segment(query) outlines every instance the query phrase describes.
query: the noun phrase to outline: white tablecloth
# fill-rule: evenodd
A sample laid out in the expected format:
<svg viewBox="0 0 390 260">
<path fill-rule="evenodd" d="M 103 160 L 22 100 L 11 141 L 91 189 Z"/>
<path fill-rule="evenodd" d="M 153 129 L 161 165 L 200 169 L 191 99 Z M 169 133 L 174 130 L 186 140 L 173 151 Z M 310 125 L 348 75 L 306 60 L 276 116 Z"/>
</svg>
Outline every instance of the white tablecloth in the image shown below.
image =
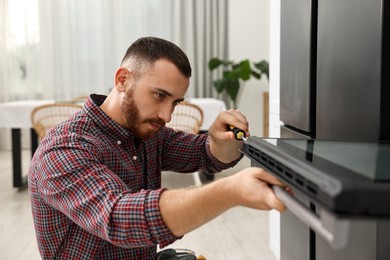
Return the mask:
<svg viewBox="0 0 390 260">
<path fill-rule="evenodd" d="M 31 117 L 31 113 L 34 108 L 38 106 L 47 104 L 54 103 L 54 100 L 22 100 L 10 102 L 0 103 L 0 128 L 31 128 L 32 126 Z"/>
<path fill-rule="evenodd" d="M 203 123 L 200 129 L 204 131 L 207 131 L 218 115 L 222 111 L 226 110 L 226 106 L 224 102 L 220 100 L 213 98 L 189 98 L 185 100 L 191 103 L 193 103 L 199 106 L 203 111 Z"/>
</svg>

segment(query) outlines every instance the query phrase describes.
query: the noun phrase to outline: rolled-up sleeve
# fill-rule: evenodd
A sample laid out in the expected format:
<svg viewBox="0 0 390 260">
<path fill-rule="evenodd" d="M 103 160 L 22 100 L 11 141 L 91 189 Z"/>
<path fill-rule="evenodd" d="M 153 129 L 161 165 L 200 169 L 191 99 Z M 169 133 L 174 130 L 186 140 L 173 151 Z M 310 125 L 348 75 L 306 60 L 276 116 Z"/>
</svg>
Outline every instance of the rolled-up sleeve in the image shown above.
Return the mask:
<svg viewBox="0 0 390 260">
<path fill-rule="evenodd" d="M 162 154 L 163 160 L 162 162 L 163 166 L 163 170 L 182 172 L 192 172 L 200 170 L 209 173 L 216 173 L 234 166 L 242 159 L 243 155 L 241 154 L 239 158 L 229 163 L 225 163 L 220 161 L 211 153 L 209 139 L 207 134 L 200 134 L 196 135 L 179 131 L 174 131 L 173 129 L 165 128 L 165 141 Z"/>
<path fill-rule="evenodd" d="M 210 145 L 209 142 L 209 138 L 207 138 L 205 146 L 206 148 L 206 153 L 208 157 L 211 162 L 219 171 L 222 170 L 235 166 L 243 157 L 245 155 L 241 154 L 240 154 L 239 158 L 229 163 L 224 163 L 215 158 L 211 151 Z"/>
<path fill-rule="evenodd" d="M 160 213 L 159 204 L 159 200 L 162 193 L 166 189 L 160 189 L 158 190 L 143 190 L 135 194 L 131 194 L 120 199 L 115 206 L 109 226 L 108 239 L 119 246 L 126 247 L 136 247 L 151 246 L 159 243 L 162 248 L 178 239 L 179 238 L 173 235 L 165 224 Z"/>
</svg>

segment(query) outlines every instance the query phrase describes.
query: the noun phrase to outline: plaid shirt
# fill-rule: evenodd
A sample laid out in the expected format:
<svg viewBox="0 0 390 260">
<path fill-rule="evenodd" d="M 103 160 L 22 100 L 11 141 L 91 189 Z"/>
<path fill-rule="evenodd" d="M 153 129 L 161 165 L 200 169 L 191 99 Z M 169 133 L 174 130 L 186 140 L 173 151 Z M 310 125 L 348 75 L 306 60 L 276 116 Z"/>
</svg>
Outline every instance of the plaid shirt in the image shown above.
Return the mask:
<svg viewBox="0 0 390 260">
<path fill-rule="evenodd" d="M 170 128 L 164 127 L 148 140 L 142 141 L 133 136 L 131 132 L 119 125 L 107 116 L 98 106 L 104 101 L 105 96 L 91 95 L 81 111 L 50 131 L 40 144 L 32 160 L 28 176 L 29 188 L 36 234 L 41 256 L 45 259 L 155 259 L 157 243 L 163 247 L 179 239 L 173 235 L 163 221 L 159 209 L 159 198 L 164 189 L 161 188 L 161 171 L 193 172 L 200 169 L 209 172 L 217 172 L 235 165 L 236 161 L 229 164 L 221 163 L 211 154 L 206 135 L 195 135 L 174 131 Z"/>
</svg>

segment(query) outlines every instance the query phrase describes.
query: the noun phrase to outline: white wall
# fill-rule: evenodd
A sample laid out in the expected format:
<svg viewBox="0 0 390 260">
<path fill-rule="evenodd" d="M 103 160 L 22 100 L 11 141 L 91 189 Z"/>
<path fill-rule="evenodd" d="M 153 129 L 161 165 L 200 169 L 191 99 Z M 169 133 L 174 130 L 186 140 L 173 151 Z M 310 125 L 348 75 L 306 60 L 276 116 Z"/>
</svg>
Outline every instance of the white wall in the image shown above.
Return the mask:
<svg viewBox="0 0 390 260">
<path fill-rule="evenodd" d="M 270 122 L 269 129 L 269 133 L 271 137 L 280 137 L 280 127 L 281 123 L 280 118 L 280 77 L 280 4 L 280 0 L 272 0 L 270 7 L 270 71 L 273 71 L 270 75 L 269 93 L 270 95 L 269 99 L 270 104 L 269 111 L 269 117 Z"/>
<path fill-rule="evenodd" d="M 252 135 L 261 136 L 263 132 L 263 109 L 262 92 L 269 89 L 270 93 L 269 108 L 269 136 L 276 137 L 280 137 L 279 102 L 279 68 L 280 24 L 280 0 L 244 0 L 238 1 L 230 0 L 230 13 L 229 30 L 230 50 L 229 55 L 231 59 L 237 60 L 247 58 L 255 60 L 267 59 L 270 63 L 270 79 L 269 83 L 265 80 L 259 81 L 251 80 L 245 85 L 239 108 L 247 117 L 250 124 L 250 131 Z M 271 211 L 269 219 L 269 244 L 276 257 L 280 260 L 280 214 L 276 211 Z"/>
<path fill-rule="evenodd" d="M 253 61 L 259 61 L 263 59 L 269 60 L 269 0 L 231 0 L 229 3 L 229 55 L 230 59 L 237 61 L 248 58 Z M 259 136 L 263 136 L 263 107 L 262 92 L 268 90 L 268 82 L 265 78 L 260 81 L 252 79 L 246 82 L 242 92 L 238 107 L 246 116 L 249 122 L 251 135 Z"/>
<path fill-rule="evenodd" d="M 270 96 L 269 105 L 270 103 L 269 120 L 269 135 L 272 137 L 280 137 L 280 124 L 281 126 L 280 118 L 279 103 L 280 99 L 279 95 L 280 83 L 280 0 L 273 0 L 270 4 L 270 71 L 273 71 L 270 75 L 270 84 L 269 88 Z M 270 247 L 278 259 L 280 259 L 280 213 L 276 211 L 271 211 L 269 217 L 269 241 Z"/>
</svg>

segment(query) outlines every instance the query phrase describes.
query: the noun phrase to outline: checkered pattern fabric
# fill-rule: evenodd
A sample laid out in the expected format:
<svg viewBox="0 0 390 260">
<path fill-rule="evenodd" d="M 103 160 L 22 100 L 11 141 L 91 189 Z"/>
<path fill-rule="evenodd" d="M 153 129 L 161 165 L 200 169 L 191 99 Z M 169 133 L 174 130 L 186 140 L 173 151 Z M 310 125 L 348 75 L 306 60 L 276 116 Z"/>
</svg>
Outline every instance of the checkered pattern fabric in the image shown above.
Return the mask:
<svg viewBox="0 0 390 260">
<path fill-rule="evenodd" d="M 172 234 L 163 221 L 159 209 L 159 198 L 164 189 L 161 188 L 161 172 L 166 170 L 190 173 L 200 169 L 209 172 L 217 172 L 235 165 L 237 161 L 227 164 L 221 163 L 211 155 L 207 135 L 196 135 L 180 132 L 164 127 L 152 137 L 144 141 L 138 139 L 130 132 L 109 118 L 98 106 L 104 101 L 105 96 L 91 95 L 82 110 L 50 131 L 41 142 L 32 160 L 28 176 L 28 182 L 37 241 L 42 258 L 47 259 L 155 259 L 157 243 L 163 247 L 179 239 Z"/>
</svg>

